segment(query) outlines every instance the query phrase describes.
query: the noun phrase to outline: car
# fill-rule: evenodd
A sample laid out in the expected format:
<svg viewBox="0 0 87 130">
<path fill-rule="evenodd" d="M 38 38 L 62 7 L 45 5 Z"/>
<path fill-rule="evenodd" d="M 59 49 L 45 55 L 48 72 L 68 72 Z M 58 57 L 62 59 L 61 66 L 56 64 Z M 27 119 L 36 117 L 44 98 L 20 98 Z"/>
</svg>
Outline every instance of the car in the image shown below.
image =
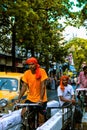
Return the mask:
<svg viewBox="0 0 87 130">
<path fill-rule="evenodd" d="M 15 72 L 17 73 L 13 72 L 0 72 L 0 113 L 6 113 L 10 110 L 12 110 L 12 108 L 14 105 L 15 101 L 18 97 L 19 93 L 21 89 L 22 84 L 22 80 L 21 79 L 23 75 L 24 74 L 20 73 Z M 22 98 L 22 100 L 20 101 L 24 102 L 26 98 L 27 92 L 26 92 Z"/>
</svg>

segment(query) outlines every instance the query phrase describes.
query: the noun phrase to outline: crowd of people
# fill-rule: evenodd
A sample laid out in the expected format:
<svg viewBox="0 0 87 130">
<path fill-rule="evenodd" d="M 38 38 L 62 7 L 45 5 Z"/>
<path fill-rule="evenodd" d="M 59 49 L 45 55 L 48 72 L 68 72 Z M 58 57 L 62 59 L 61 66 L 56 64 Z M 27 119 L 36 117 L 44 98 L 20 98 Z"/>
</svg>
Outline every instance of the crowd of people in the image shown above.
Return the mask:
<svg viewBox="0 0 87 130">
<path fill-rule="evenodd" d="M 55 75 L 51 72 L 49 76 L 47 74 L 45 70 L 46 69 L 41 68 L 36 58 L 34 57 L 32 57 L 26 60 L 26 64 L 28 64 L 29 68 L 29 69 L 25 71 L 23 76 L 22 79 L 22 88 L 19 94 L 18 100 L 16 101 L 17 103 L 20 102 L 21 99 L 25 92 L 26 90 L 27 92 L 27 97 L 25 103 L 37 103 L 41 104 L 40 111 L 42 115 L 47 114 L 43 112 L 46 112 L 47 102 L 47 94 L 46 87 L 49 82 L 52 90 L 57 90 L 57 94 L 59 101 L 60 106 L 63 106 L 67 104 L 68 103 L 72 103 L 72 105 L 75 105 L 76 103 L 75 95 L 74 90 L 72 86 L 69 81 L 70 81 L 70 77 L 67 75 L 62 75 L 60 78 L 60 80 L 58 80 L 56 75 Z M 76 85 L 80 85 L 78 86 L 82 88 L 87 88 L 87 67 L 86 63 L 82 65 L 82 69 L 78 76 L 76 83 Z M 22 115 L 26 112 L 26 108 L 22 109 Z"/>
</svg>

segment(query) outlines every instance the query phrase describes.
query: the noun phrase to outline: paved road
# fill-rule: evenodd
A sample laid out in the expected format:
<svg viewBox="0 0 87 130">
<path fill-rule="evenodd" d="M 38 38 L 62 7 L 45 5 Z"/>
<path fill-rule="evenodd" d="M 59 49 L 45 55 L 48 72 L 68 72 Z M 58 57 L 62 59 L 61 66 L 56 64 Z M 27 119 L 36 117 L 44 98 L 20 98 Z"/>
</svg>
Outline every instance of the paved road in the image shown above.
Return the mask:
<svg viewBox="0 0 87 130">
<path fill-rule="evenodd" d="M 48 100 L 57 100 L 58 102 L 57 91 L 58 90 L 53 90 L 47 89 L 47 92 Z"/>
</svg>

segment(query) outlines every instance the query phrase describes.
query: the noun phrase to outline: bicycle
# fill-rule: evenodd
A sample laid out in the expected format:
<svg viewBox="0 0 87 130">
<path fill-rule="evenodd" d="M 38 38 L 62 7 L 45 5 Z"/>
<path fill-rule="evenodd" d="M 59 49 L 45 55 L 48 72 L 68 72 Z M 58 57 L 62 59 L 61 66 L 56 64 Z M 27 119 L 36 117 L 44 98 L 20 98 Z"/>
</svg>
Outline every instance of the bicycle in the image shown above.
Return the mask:
<svg viewBox="0 0 87 130">
<path fill-rule="evenodd" d="M 83 120 L 85 113 L 86 115 L 87 109 L 87 88 L 79 88 L 81 87 L 78 88 L 74 91 L 76 91 L 76 98 L 77 102 L 75 110 L 75 112 L 74 116 L 75 114 L 74 119 L 75 117 L 74 122 L 74 126 L 77 126 L 79 130 L 84 123 Z"/>
<path fill-rule="evenodd" d="M 22 126 L 21 130 L 36 130 L 36 129 L 39 125 L 39 120 L 38 122 L 39 116 L 39 107 L 42 106 L 38 103 L 23 103 L 25 104 L 21 103 L 17 103 L 14 107 L 14 110 L 16 108 L 21 109 L 19 108 L 24 108 L 25 106 L 26 110 L 26 111 L 22 119 L 23 119 L 22 122 Z M 32 108 L 32 112 L 31 110 Z"/>
<path fill-rule="evenodd" d="M 76 90 L 78 101 L 79 103 L 80 101 L 81 107 L 83 110 L 86 106 L 87 108 L 87 88 L 77 88 Z"/>
</svg>

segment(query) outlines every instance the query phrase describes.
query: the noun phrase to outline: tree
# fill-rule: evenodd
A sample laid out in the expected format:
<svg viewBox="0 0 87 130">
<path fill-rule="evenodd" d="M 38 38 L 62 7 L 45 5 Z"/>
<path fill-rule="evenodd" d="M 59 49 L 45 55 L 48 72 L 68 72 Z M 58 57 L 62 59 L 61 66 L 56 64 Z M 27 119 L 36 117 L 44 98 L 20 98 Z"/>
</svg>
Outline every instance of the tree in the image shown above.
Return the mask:
<svg viewBox="0 0 87 130">
<path fill-rule="evenodd" d="M 75 67 L 77 70 L 78 72 L 81 68 L 81 65 L 83 61 L 87 61 L 87 52 L 86 54 L 87 50 L 87 40 L 85 39 L 79 38 L 75 38 L 73 39 L 67 43 L 68 44 L 64 47 L 68 50 L 68 53 L 72 53 L 73 55 Z"/>
<path fill-rule="evenodd" d="M 77 0 L 77 2 L 76 6 L 82 10 L 78 11 L 77 15 L 79 18 L 79 20 L 78 20 L 80 24 L 81 25 L 85 26 L 87 29 L 87 1 L 85 0 Z"/>
<path fill-rule="evenodd" d="M 60 34 L 57 33 L 57 29 L 61 31 L 64 29 L 62 28 L 56 28 L 59 26 L 58 19 L 62 17 L 62 16 L 66 16 L 66 18 L 70 17 L 71 15 L 69 9 L 71 5 L 69 2 L 69 0 L 48 0 L 41 0 L 17 0 L 14 2 L 15 1 L 4 0 L 4 2 L 2 1 L 0 1 L 1 6 L 5 5 L 6 12 L 5 10 L 4 12 L 2 7 L 0 9 L 2 12 L 0 17 L 6 21 L 5 24 L 7 25 L 5 25 L 8 30 L 8 32 L 10 35 L 10 37 L 12 37 L 12 45 L 10 40 L 10 44 L 9 48 L 10 50 L 11 44 L 13 48 L 12 53 L 14 57 L 13 60 L 15 57 L 15 45 L 17 46 L 16 48 L 20 50 L 20 55 L 18 56 L 21 56 L 22 51 L 25 51 L 25 55 L 22 56 L 27 57 L 30 53 L 30 55 L 38 57 L 39 58 L 41 63 L 45 63 L 48 64 L 49 60 L 56 61 L 54 60 L 58 60 L 58 56 L 60 61 L 61 59 L 62 61 L 62 55 L 65 54 L 63 47 L 61 47 L 59 41 L 62 39 Z M 2 21 L 1 22 L 1 27 L 2 25 L 4 29 L 4 25 Z M 15 21 L 12 21 L 12 17 L 16 18 L 15 19 Z M 59 57 L 60 52 L 62 52 L 60 57 Z M 3 32 L 2 29 L 1 32 Z M 6 32 L 5 36 L 7 34 Z M 10 34 L 15 34 L 13 35 Z M 6 20 L 7 18 L 7 22 Z"/>
</svg>

